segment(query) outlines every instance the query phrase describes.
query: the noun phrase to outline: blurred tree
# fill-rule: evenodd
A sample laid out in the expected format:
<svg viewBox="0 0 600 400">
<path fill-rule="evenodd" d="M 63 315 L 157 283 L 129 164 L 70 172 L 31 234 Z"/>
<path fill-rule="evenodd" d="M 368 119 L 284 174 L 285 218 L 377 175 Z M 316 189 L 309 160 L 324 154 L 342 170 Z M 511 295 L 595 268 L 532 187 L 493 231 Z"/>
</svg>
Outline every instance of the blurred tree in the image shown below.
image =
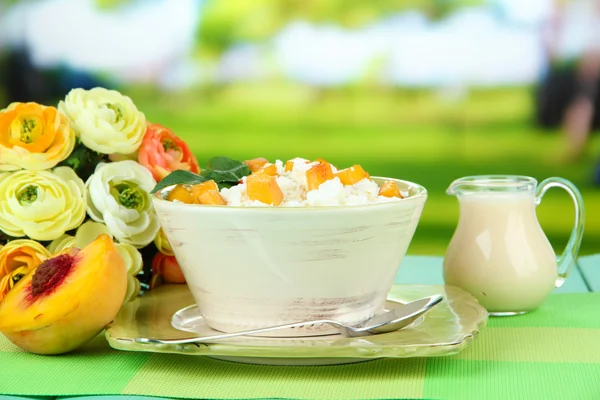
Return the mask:
<svg viewBox="0 0 600 400">
<path fill-rule="evenodd" d="M 321 23 L 334 22 L 349 28 L 354 28 L 363 26 L 387 15 L 410 10 L 419 10 L 432 19 L 439 19 L 462 7 L 482 5 L 485 0 L 320 0 L 256 0 L 245 2 L 234 0 L 210 0 L 206 3 L 203 13 L 202 21 L 198 34 L 199 41 L 206 51 L 217 54 L 236 42 L 262 40 L 269 38 L 291 20 L 300 19 Z M 116 2 L 120 0 L 101 0 Z"/>
<path fill-rule="evenodd" d="M 350 29 L 366 25 L 387 15 L 410 10 L 419 10 L 434 20 L 442 18 L 459 8 L 484 4 L 486 0 L 318 0 L 254 0 L 250 1 L 234 0 L 206 0 L 202 13 L 202 21 L 197 34 L 198 42 L 202 44 L 203 51 L 212 54 L 219 54 L 235 42 L 264 40 L 274 35 L 291 20 L 300 19 L 320 23 L 334 22 Z M 100 9 L 112 9 L 130 4 L 138 0 L 94 0 Z M 15 4 L 20 0 L 0 0 L 0 6 L 9 6 Z"/>
<path fill-rule="evenodd" d="M 109 9 L 121 6 L 128 3 L 132 2 L 132 0 L 96 0 L 96 3 L 99 8 L 104 9 Z"/>
</svg>

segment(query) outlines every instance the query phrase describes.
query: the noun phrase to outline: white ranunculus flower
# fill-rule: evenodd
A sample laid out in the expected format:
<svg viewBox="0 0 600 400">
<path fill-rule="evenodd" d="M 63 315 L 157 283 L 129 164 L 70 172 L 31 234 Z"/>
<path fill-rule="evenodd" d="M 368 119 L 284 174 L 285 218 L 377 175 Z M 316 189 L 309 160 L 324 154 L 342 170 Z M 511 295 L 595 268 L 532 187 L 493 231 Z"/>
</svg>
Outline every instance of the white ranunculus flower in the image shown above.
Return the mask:
<svg viewBox="0 0 600 400">
<path fill-rule="evenodd" d="M 117 153 L 128 155 L 137 151 L 140 146 L 146 130 L 146 120 L 144 114 L 138 110 L 131 99 L 116 91 L 102 88 L 95 88 L 90 90 L 74 89 L 69 92 L 64 100 L 59 102 L 58 108 L 68 119 L 72 128 L 85 146 L 100 153 L 109 154 Z"/>
<path fill-rule="evenodd" d="M 152 205 L 149 193 L 157 183 L 146 168 L 134 161 L 125 160 L 111 163 L 100 163 L 85 184 L 87 192 L 87 211 L 91 218 L 106 225 L 111 235 L 121 243 L 128 243 L 139 248 L 146 246 L 153 241 L 160 227 L 158 219 Z"/>
</svg>

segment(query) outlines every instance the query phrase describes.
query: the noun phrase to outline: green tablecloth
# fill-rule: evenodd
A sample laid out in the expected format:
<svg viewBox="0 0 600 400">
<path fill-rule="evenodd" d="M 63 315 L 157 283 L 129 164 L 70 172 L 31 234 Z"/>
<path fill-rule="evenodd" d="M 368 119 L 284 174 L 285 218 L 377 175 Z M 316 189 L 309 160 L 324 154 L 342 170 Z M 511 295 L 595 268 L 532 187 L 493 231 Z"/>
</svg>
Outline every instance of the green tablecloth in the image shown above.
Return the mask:
<svg viewBox="0 0 600 400">
<path fill-rule="evenodd" d="M 348 365 L 309 367 L 288 367 L 247 365 L 192 356 L 122 352 L 111 349 L 101 336 L 75 353 L 61 356 L 38 356 L 22 352 L 0 336 L 0 394 L 28 396 L 138 395 L 190 398 L 279 398 L 310 399 L 314 398 L 347 399 L 419 398 L 462 399 L 600 399 L 600 293 L 563 293 L 552 295 L 540 309 L 527 315 L 500 319 L 492 318 L 472 345 L 460 354 L 449 357 L 390 360 L 378 360 Z"/>
</svg>

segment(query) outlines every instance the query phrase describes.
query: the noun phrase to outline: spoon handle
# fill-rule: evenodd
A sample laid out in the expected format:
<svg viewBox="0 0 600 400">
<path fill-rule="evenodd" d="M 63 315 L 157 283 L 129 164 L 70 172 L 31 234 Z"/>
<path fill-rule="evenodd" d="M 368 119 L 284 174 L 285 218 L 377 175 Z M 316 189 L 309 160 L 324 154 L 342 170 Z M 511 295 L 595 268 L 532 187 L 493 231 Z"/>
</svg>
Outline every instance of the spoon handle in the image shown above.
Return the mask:
<svg viewBox="0 0 600 400">
<path fill-rule="evenodd" d="M 282 329 L 299 328 L 307 325 L 322 324 L 328 324 L 336 328 L 341 331 L 340 328 L 343 329 L 343 326 L 335 321 L 329 320 L 315 320 L 311 321 L 306 321 L 261 328 L 257 329 L 212 335 L 200 337 L 196 337 L 177 339 L 160 339 L 139 337 L 135 338 L 135 342 L 140 343 L 179 344 L 183 344 L 198 343 L 208 341 L 230 338 L 240 336 L 249 335 L 273 331 Z"/>
</svg>

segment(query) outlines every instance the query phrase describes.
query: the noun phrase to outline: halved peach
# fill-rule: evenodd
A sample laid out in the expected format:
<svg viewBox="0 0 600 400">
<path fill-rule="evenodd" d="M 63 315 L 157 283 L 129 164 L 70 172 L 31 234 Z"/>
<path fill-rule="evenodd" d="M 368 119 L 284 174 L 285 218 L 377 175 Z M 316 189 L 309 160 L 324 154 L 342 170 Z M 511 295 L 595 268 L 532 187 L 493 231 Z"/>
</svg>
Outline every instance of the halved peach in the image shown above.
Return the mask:
<svg viewBox="0 0 600 400">
<path fill-rule="evenodd" d="M 59 254 L 45 261 L 21 279 L 0 303 L 0 331 L 13 343 L 27 351 L 40 354 L 58 354 L 73 350 L 96 336 L 113 320 L 125 299 L 128 277 L 125 263 L 110 236 L 103 234 L 81 250 L 73 250 Z"/>
</svg>

